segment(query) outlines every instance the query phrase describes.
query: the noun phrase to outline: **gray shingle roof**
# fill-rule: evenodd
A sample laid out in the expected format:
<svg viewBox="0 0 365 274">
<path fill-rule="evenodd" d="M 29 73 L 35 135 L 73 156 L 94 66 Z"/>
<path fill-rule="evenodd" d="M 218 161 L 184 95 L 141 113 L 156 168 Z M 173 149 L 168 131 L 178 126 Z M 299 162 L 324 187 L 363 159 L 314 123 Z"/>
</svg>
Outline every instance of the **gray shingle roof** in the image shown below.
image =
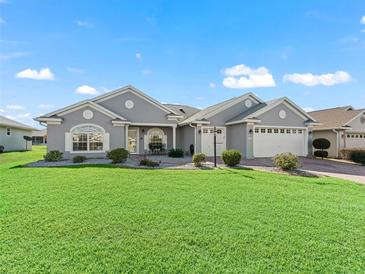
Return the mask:
<svg viewBox="0 0 365 274">
<path fill-rule="evenodd" d="M 310 115 L 316 119 L 321 123 L 321 125 L 316 127 L 317 129 L 326 128 L 337 128 L 344 127 L 346 123 L 347 123 L 355 117 L 361 113 L 365 111 L 365 109 L 355 110 L 350 106 L 346 106 L 342 107 L 338 107 L 329 109 L 327 109 L 317 111 L 309 112 L 309 116 Z"/>
<path fill-rule="evenodd" d="M 35 129 L 29 126 L 16 121 L 15 121 L 3 116 L 0 116 L 0 126 L 4 126 L 14 128 L 16 128 L 28 130 L 35 130 Z"/>
</svg>

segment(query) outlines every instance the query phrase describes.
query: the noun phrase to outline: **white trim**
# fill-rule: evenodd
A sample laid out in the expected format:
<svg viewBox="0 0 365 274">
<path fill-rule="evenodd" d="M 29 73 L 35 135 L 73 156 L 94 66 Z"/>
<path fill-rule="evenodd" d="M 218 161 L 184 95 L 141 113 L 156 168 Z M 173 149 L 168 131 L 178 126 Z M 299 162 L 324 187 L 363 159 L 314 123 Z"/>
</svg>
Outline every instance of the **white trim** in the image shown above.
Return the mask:
<svg viewBox="0 0 365 274">
<path fill-rule="evenodd" d="M 350 123 L 356 119 L 360 116 L 365 114 L 365 111 L 363 111 L 361 112 L 351 119 L 351 120 L 344 124 L 344 126 L 346 126 Z"/>
<path fill-rule="evenodd" d="M 307 128 L 308 127 L 303 127 L 287 126 L 277 126 L 261 125 L 263 126 L 259 125 L 254 125 L 254 129 L 255 127 L 264 128 L 276 128 L 281 129 L 279 128 L 286 129 L 299 129 L 306 130 Z"/>
<path fill-rule="evenodd" d="M 175 126 L 175 127 L 178 125 L 174 124 L 168 124 L 152 123 L 148 123 L 134 122 L 130 122 L 130 125 L 137 126 L 155 126 L 159 127 L 157 126 L 166 127 L 171 127 Z"/>
<path fill-rule="evenodd" d="M 210 121 L 205 121 L 197 120 L 193 120 L 195 121 L 185 122 L 179 123 L 180 126 L 183 126 L 191 124 L 197 124 L 197 125 L 201 124 L 210 125 Z"/>
<path fill-rule="evenodd" d="M 112 125 L 115 126 L 121 126 L 123 127 L 128 125 L 131 123 L 128 121 L 112 121 Z"/>
<path fill-rule="evenodd" d="M 60 122 L 60 124 L 63 120 L 62 118 L 58 118 L 46 117 L 40 117 L 33 119 L 40 122 Z"/>
<path fill-rule="evenodd" d="M 72 150 L 68 152 L 71 154 L 82 154 L 87 153 L 85 154 L 96 153 L 103 153 L 107 152 L 105 150 L 99 151 L 101 150 L 95 151 L 74 151 Z M 103 145 L 104 147 L 104 142 Z"/>
<path fill-rule="evenodd" d="M 61 116 L 74 112 L 85 107 L 90 107 L 102 113 L 111 118 L 116 119 L 118 118 L 126 121 L 127 119 L 114 113 L 107 109 L 93 102 L 87 102 L 83 104 L 76 107 L 60 113 L 57 115 Z"/>
<path fill-rule="evenodd" d="M 313 127 L 313 131 L 323 131 L 334 130 L 332 129 L 337 130 L 352 130 L 352 128 L 350 127 L 335 127 L 321 128 L 317 128 Z"/>
<path fill-rule="evenodd" d="M 46 122 L 47 125 L 61 125 L 62 124 L 61 120 L 60 122 L 52 121 Z"/>
<path fill-rule="evenodd" d="M 250 119 L 243 119 L 236 121 L 229 122 L 224 125 L 233 125 L 243 123 L 259 123 L 262 121 L 259 119 L 252 119 L 248 118 Z"/>
<path fill-rule="evenodd" d="M 173 143 L 172 148 L 175 149 L 176 149 L 176 127 L 172 127 L 173 135 Z"/>
<path fill-rule="evenodd" d="M 89 123 L 82 123 L 84 124 L 79 124 L 72 127 L 69 131 L 70 136 L 68 137 L 72 140 L 69 140 L 71 145 L 71 150 L 68 152 L 72 154 L 81 153 L 104 153 L 106 152 L 105 147 L 105 138 L 106 132 L 104 128 L 98 125 Z M 73 138 L 72 133 L 73 135 L 73 130 L 78 127 L 82 127 L 83 126 L 89 126 L 96 127 L 102 130 L 103 134 L 103 150 L 89 150 L 89 144 L 90 146 L 89 137 L 89 133 L 87 133 L 87 150 L 85 151 L 74 151 L 73 148 Z M 65 140 L 65 145 L 67 141 L 68 140 Z M 110 140 L 109 141 L 110 143 Z"/>
<path fill-rule="evenodd" d="M 40 119 L 38 118 L 46 117 L 51 118 L 49 117 L 57 114 L 61 112 L 68 111 L 66 110 L 71 109 L 83 104 L 87 102 L 89 102 L 89 100 L 84 100 L 79 102 L 65 107 L 54 111 L 46 114 L 40 117 L 37 117 L 36 120 Z"/>
<path fill-rule="evenodd" d="M 100 129 L 102 129 L 103 133 L 105 133 L 106 132 L 104 128 L 103 127 L 96 124 L 88 123 L 81 123 L 83 124 L 79 124 L 72 127 L 69 132 L 72 133 L 73 130 L 78 127 L 85 126 L 91 126 L 96 127 Z"/>
<path fill-rule="evenodd" d="M 113 91 L 112 91 L 94 98 L 92 101 L 98 103 L 112 98 L 121 95 L 125 93 L 130 92 L 144 100 L 150 103 L 159 108 L 167 113 L 172 113 L 178 115 L 177 113 L 162 104 L 151 97 L 145 94 L 141 91 L 134 87 L 130 85 L 129 85 Z"/>
</svg>

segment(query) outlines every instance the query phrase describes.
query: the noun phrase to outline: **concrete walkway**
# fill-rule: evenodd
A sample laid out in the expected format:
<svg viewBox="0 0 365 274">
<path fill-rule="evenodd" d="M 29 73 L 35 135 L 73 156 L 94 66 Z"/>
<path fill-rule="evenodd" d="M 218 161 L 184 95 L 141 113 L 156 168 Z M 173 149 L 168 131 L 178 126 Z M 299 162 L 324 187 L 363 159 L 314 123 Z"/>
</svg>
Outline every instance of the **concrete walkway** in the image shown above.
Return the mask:
<svg viewBox="0 0 365 274">
<path fill-rule="evenodd" d="M 365 184 L 365 166 L 361 166 L 356 164 L 336 161 L 332 160 L 325 160 L 306 158 L 301 158 L 302 165 L 300 169 L 311 173 L 316 174 L 323 176 L 329 176 L 349 180 L 363 184 Z M 259 168 L 265 168 L 272 167 L 272 158 L 256 158 L 258 159 L 246 160 L 242 160 L 242 164 L 248 167 Z"/>
</svg>

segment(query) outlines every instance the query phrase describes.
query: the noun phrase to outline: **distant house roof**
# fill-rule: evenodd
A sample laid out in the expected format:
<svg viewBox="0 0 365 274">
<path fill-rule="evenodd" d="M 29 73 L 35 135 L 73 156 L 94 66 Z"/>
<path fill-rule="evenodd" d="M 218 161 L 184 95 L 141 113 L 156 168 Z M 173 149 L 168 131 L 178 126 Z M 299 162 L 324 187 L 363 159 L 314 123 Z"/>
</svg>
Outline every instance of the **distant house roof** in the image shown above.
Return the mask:
<svg viewBox="0 0 365 274">
<path fill-rule="evenodd" d="M 27 130 L 36 130 L 36 129 L 29 126 L 16 121 L 15 121 L 3 116 L 0 116 L 0 126 L 4 126 L 6 127 L 22 129 Z"/>
<path fill-rule="evenodd" d="M 354 109 L 350 106 L 345 106 L 343 107 L 339 107 L 310 112 L 309 113 L 311 116 L 320 121 L 321 125 L 316 127 L 316 129 L 328 129 L 333 128 L 333 129 L 337 128 L 348 127 L 347 122 L 348 123 L 359 115 L 365 112 L 365 109 L 361 109 L 357 110 Z"/>
<path fill-rule="evenodd" d="M 43 137 L 47 135 L 47 129 L 44 129 L 40 130 L 33 130 L 32 132 L 32 136 L 35 137 Z"/>
<path fill-rule="evenodd" d="M 190 117 L 200 111 L 201 110 L 190 106 L 185 105 L 173 104 L 162 104 L 165 106 L 179 114 L 183 116 L 183 119 L 186 119 Z"/>
</svg>

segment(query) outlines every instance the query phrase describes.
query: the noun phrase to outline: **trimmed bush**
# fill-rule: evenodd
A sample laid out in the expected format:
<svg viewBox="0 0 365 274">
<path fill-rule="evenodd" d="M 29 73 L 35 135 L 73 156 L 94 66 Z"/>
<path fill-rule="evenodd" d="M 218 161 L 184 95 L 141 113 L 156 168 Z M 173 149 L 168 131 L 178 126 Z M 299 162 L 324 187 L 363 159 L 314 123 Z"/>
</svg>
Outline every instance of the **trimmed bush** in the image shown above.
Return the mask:
<svg viewBox="0 0 365 274">
<path fill-rule="evenodd" d="M 112 160 L 113 165 L 114 164 L 119 163 L 124 163 L 127 159 L 129 155 L 129 153 L 126 149 L 122 148 L 117 148 L 112 150 L 108 152 L 107 153 L 107 158 Z"/>
<path fill-rule="evenodd" d="M 280 153 L 282 154 L 277 154 L 277 155 L 273 157 L 273 163 L 275 167 L 280 168 L 287 171 L 293 170 L 299 167 L 300 166 L 300 162 L 298 157 L 295 155 L 291 153 Z"/>
<path fill-rule="evenodd" d="M 84 162 L 87 158 L 84 156 L 78 155 L 80 156 L 77 156 L 73 157 L 73 163 L 80 163 Z"/>
<path fill-rule="evenodd" d="M 197 153 L 193 155 L 193 159 L 192 160 L 195 166 L 197 167 L 201 167 L 203 162 L 205 161 L 206 157 L 206 155 L 202 153 Z"/>
<path fill-rule="evenodd" d="M 147 167 L 154 167 L 152 168 L 157 167 L 160 165 L 159 163 L 154 161 L 148 160 L 146 164 Z"/>
<path fill-rule="evenodd" d="M 142 166 L 146 166 L 149 160 L 150 159 L 144 158 L 140 160 L 139 165 Z"/>
<path fill-rule="evenodd" d="M 182 149 L 176 148 L 178 149 L 170 149 L 168 153 L 168 156 L 172 158 L 183 158 L 184 156 L 184 151 Z"/>
<path fill-rule="evenodd" d="M 222 159 L 225 164 L 230 167 L 233 167 L 239 164 L 242 156 L 240 151 L 238 150 L 227 150 L 222 153 Z"/>
<path fill-rule="evenodd" d="M 323 158 L 327 158 L 328 156 L 328 152 L 326 151 L 316 150 L 318 151 L 314 151 L 314 155 L 315 157 L 319 157 L 323 159 Z"/>
<path fill-rule="evenodd" d="M 365 165 L 365 151 L 353 151 L 351 154 L 350 159 L 354 162 L 359 163 L 363 165 Z"/>
<path fill-rule="evenodd" d="M 54 151 L 50 151 L 45 155 L 44 156 L 44 160 L 48 162 L 55 162 L 60 161 L 63 157 L 63 153 L 57 150 L 52 150 Z"/>
<path fill-rule="evenodd" d="M 4 147 L 3 145 L 0 145 L 0 153 L 3 153 L 5 148 Z"/>
<path fill-rule="evenodd" d="M 346 149 L 341 149 L 340 152 L 340 158 L 348 160 L 351 160 L 351 156 L 353 152 L 361 152 L 365 153 L 365 149 L 357 148 L 344 148 Z"/>
<path fill-rule="evenodd" d="M 328 157 L 328 153 L 327 152 L 327 156 L 323 156 L 326 155 L 326 154 L 324 150 L 329 149 L 331 145 L 330 141 L 324 138 L 317 138 L 319 139 L 315 139 L 312 144 L 315 149 L 321 150 L 321 154 L 317 153 L 317 155 L 322 155 L 320 156 L 316 156 L 316 152 L 313 154 L 317 157 L 321 157 L 322 159 Z"/>
</svg>

